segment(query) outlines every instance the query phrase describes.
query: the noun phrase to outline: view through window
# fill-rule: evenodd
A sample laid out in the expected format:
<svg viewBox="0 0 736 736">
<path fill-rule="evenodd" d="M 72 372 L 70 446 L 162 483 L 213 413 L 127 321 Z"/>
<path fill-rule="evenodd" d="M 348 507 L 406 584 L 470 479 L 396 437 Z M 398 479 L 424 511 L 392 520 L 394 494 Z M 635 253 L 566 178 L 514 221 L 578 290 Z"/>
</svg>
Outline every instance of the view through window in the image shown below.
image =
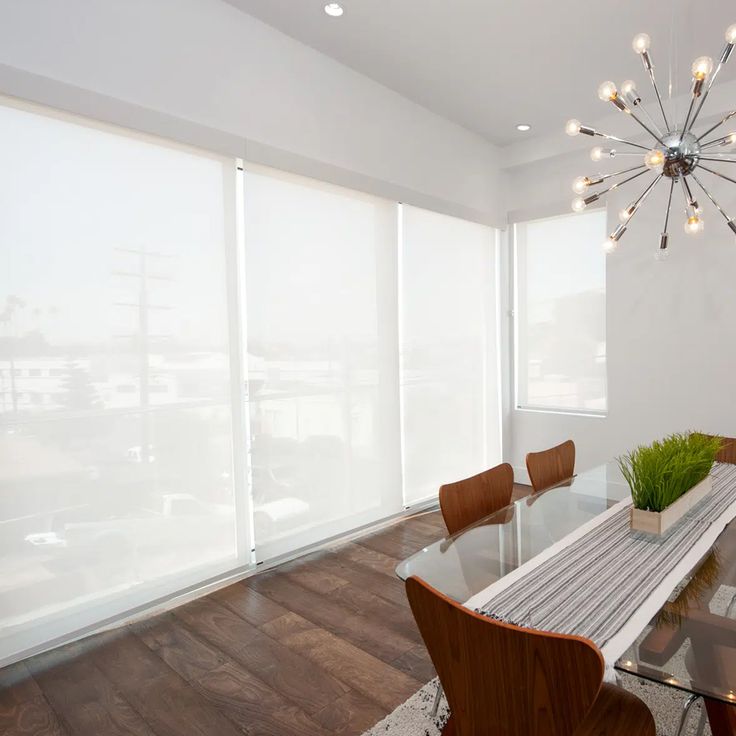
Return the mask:
<svg viewBox="0 0 736 736">
<path fill-rule="evenodd" d="M 396 204 L 302 178 L 247 170 L 245 182 L 245 219 L 248 358 L 255 542 L 259 559 L 271 557 L 397 512 L 401 509 L 398 423 L 396 279 Z"/>
<path fill-rule="evenodd" d="M 605 412 L 607 405 L 606 382 L 606 346 L 605 255 L 600 247 L 607 234 L 607 217 L 605 208 L 588 212 L 520 223 L 514 225 L 516 290 L 516 376 L 517 406 L 524 408 L 593 412 Z"/>
<path fill-rule="evenodd" d="M 401 370 L 403 437 L 404 499 L 407 504 L 436 495 L 438 484 L 460 480 L 501 462 L 496 295 L 496 231 L 489 227 L 421 209 L 404 205 L 402 211 L 400 302 L 401 306 Z"/>
<path fill-rule="evenodd" d="M 236 161 L 35 106 L 0 103 L 0 130 L 5 141 L 0 172 L 0 564 L 0 663 L 220 576 L 360 528 L 436 496 L 439 486 L 500 462 L 496 312 L 496 232 L 491 228 L 247 163 L 239 175 Z"/>
<path fill-rule="evenodd" d="M 8 106 L 0 106 L 0 128 L 4 141 L 0 186 L 3 214 L 0 220 L 0 533 L 0 647 L 3 655 L 34 645 L 204 579 L 245 559 L 238 547 L 232 433 L 230 357 L 225 279 L 227 250 L 233 246 L 234 162 L 99 126 Z"/>
</svg>

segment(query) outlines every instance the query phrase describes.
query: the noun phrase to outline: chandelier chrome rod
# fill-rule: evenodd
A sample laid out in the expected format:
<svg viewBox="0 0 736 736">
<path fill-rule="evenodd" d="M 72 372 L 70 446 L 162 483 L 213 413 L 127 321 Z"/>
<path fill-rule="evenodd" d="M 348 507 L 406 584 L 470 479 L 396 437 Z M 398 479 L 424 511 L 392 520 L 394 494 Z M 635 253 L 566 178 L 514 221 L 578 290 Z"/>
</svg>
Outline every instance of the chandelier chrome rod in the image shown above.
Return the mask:
<svg viewBox="0 0 736 736">
<path fill-rule="evenodd" d="M 736 163 L 736 159 L 720 158 L 716 158 L 700 156 L 698 158 L 699 161 L 707 161 L 725 163 Z"/>
<path fill-rule="evenodd" d="M 736 143 L 736 133 L 730 133 L 720 138 L 711 140 L 701 144 L 701 149 L 709 148 L 715 146 L 727 143 L 729 139 L 734 138 L 734 142 Z"/>
<path fill-rule="evenodd" d="M 691 172 L 693 178 L 713 204 L 722 215 L 733 232 L 736 233 L 736 224 L 721 207 L 707 189 L 700 181 L 695 174 Z"/>
<path fill-rule="evenodd" d="M 688 207 L 693 207 L 694 209 L 695 204 L 692 195 L 687 186 L 684 176 L 680 176 L 679 180 L 682 186 L 683 194 L 685 199 L 686 205 L 686 212 Z"/>
<path fill-rule="evenodd" d="M 643 166 L 644 170 L 614 184 L 609 188 L 598 193 L 599 197 L 610 192 L 627 183 L 648 172 L 648 168 Z"/>
<path fill-rule="evenodd" d="M 647 118 L 650 123 L 660 138 L 664 135 L 646 108 L 640 103 L 637 107 Z"/>
<path fill-rule="evenodd" d="M 668 232 L 668 228 L 675 181 L 673 178 L 671 184 L 666 211 L 663 231 L 660 236 L 660 243 L 659 247 L 660 251 L 665 251 L 668 246 L 668 241 L 669 237 Z"/>
<path fill-rule="evenodd" d="M 699 205 L 693 194 L 685 176 L 681 176 L 680 178 L 687 203 L 694 209 L 698 209 Z"/>
<path fill-rule="evenodd" d="M 583 199 L 586 206 L 594 202 L 598 201 L 601 197 L 610 192 L 640 176 L 647 173 L 648 169 L 644 165 L 643 170 L 625 179 L 615 183 L 606 189 L 599 192 L 593 193 Z"/>
<path fill-rule="evenodd" d="M 592 135 L 601 137 L 638 148 L 642 150 L 649 151 L 650 149 L 649 147 L 629 141 L 613 135 L 608 134 L 595 130 Z"/>
<path fill-rule="evenodd" d="M 736 110 L 729 113 L 718 122 L 698 137 L 697 140 L 699 142 L 706 136 L 725 123 L 729 120 L 736 115 Z"/>
<path fill-rule="evenodd" d="M 664 176 L 664 174 L 660 174 L 653 180 L 633 203 L 628 209 L 631 211 L 627 218 L 627 225 L 631 220 L 649 195 Z"/>
<path fill-rule="evenodd" d="M 631 92 L 621 94 L 626 103 L 626 107 L 625 111 L 633 115 L 635 109 L 640 112 L 646 117 L 657 136 L 659 138 L 663 137 L 664 133 L 660 130 L 659 126 L 643 104 L 640 95 L 636 90 Z"/>
<path fill-rule="evenodd" d="M 693 93 L 690 102 L 689 106 L 683 127 L 683 137 L 687 133 L 689 126 L 690 117 L 693 109 L 694 104 L 697 98 L 695 93 Z"/>
<path fill-rule="evenodd" d="M 663 232 L 666 233 L 668 229 L 669 220 L 673 195 L 675 181 L 673 178 L 671 181 L 671 186 L 667 205 Z"/>
<path fill-rule="evenodd" d="M 647 126 L 629 107 L 626 107 L 625 110 L 636 122 L 652 136 L 662 145 L 665 145 L 661 137 Z"/>
<path fill-rule="evenodd" d="M 700 165 L 699 169 L 700 168 L 708 172 L 728 181 L 736 184 L 736 180 L 720 172 L 716 171 L 704 166 Z"/>
<path fill-rule="evenodd" d="M 590 186 L 594 186 L 598 184 L 607 179 L 618 176 L 643 168 L 645 168 L 645 164 L 639 164 L 639 165 L 615 172 L 604 174 L 598 175 L 597 177 L 593 177 Z"/>
<path fill-rule="evenodd" d="M 653 69 L 653 64 L 648 50 L 644 50 L 641 56 L 643 64 L 648 74 L 656 96 L 663 118 L 666 131 L 670 128 L 663 105 L 662 100 L 656 81 Z"/>
</svg>

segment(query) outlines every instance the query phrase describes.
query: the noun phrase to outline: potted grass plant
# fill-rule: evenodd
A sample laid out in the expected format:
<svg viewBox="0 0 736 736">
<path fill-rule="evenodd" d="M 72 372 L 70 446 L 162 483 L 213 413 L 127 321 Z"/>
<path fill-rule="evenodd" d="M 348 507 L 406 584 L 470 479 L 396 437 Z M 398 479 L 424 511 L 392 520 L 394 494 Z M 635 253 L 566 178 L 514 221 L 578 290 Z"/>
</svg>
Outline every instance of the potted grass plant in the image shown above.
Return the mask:
<svg viewBox="0 0 736 736">
<path fill-rule="evenodd" d="M 663 534 L 697 503 L 709 494 L 712 487 L 710 474 L 716 455 L 721 447 L 721 439 L 696 432 L 674 434 L 646 446 L 641 446 L 618 459 L 619 466 L 630 488 L 633 502 L 631 513 L 631 529 L 658 535 Z"/>
</svg>

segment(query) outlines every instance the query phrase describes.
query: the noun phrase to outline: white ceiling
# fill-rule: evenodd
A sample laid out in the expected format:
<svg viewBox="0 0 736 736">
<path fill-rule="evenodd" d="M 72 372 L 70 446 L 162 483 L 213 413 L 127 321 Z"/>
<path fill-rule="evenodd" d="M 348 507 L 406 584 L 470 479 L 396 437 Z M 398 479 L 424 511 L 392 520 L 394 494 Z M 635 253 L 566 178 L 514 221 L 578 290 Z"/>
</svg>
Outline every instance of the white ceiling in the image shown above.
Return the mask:
<svg viewBox="0 0 736 736">
<path fill-rule="evenodd" d="M 640 91 L 645 89 L 645 73 L 630 44 L 634 34 L 644 31 L 652 37 L 652 54 L 663 89 L 667 87 L 670 63 L 670 34 L 674 29 L 675 49 L 672 61 L 676 94 L 688 91 L 690 62 L 698 55 L 719 56 L 724 44 L 724 30 L 736 20 L 734 0 L 481 0 L 340 0 L 346 11 L 341 18 L 330 18 L 322 11 L 326 0 L 225 0 L 231 4 L 501 146 L 524 137 L 561 129 L 568 117 L 596 120 L 609 112 L 595 94 L 599 83 L 609 78 L 618 83 L 630 78 L 640 81 Z M 721 74 L 723 81 L 736 79 L 736 54 Z M 531 123 L 533 132 L 524 134 L 514 130 L 517 123 Z"/>
</svg>

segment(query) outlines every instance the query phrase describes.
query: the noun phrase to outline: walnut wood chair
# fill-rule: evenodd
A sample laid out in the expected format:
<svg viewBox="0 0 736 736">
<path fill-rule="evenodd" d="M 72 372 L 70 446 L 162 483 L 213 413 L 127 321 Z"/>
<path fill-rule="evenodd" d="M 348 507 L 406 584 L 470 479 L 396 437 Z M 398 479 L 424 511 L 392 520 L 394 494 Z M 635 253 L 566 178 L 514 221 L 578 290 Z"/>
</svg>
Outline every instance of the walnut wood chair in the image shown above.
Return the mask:
<svg viewBox="0 0 736 736">
<path fill-rule="evenodd" d="M 736 675 L 736 620 L 723 616 L 719 616 L 706 610 L 689 610 L 687 625 L 691 640 L 691 646 L 685 657 L 686 667 L 693 678 L 702 682 L 733 682 Z M 736 733 L 736 706 L 717 700 L 705 697 L 704 703 L 713 736 L 723 736 Z M 698 697 L 692 696 L 687 703 Z"/>
<path fill-rule="evenodd" d="M 514 476 L 512 465 L 504 463 L 466 479 L 441 486 L 439 492 L 439 502 L 443 518 L 450 535 L 454 534 L 483 518 L 510 504 L 513 490 Z"/>
<path fill-rule="evenodd" d="M 575 445 L 571 439 L 561 444 L 544 451 L 528 453 L 526 457 L 526 466 L 535 493 L 549 488 L 573 477 L 575 462 Z"/>
<path fill-rule="evenodd" d="M 646 705 L 632 694 L 612 685 L 603 684 L 604 662 L 599 650 L 590 641 L 577 637 L 544 633 L 505 624 L 480 615 L 447 598 L 420 579 L 411 577 L 406 582 L 407 595 L 420 631 L 447 695 L 451 716 L 443 731 L 443 736 L 628 736 L 655 736 L 655 722 Z"/>
<path fill-rule="evenodd" d="M 724 463 L 736 464 L 736 439 L 727 437 L 720 436 L 722 443 L 721 449 L 716 456 L 716 461 Z M 705 435 L 709 437 L 713 435 Z"/>
</svg>

